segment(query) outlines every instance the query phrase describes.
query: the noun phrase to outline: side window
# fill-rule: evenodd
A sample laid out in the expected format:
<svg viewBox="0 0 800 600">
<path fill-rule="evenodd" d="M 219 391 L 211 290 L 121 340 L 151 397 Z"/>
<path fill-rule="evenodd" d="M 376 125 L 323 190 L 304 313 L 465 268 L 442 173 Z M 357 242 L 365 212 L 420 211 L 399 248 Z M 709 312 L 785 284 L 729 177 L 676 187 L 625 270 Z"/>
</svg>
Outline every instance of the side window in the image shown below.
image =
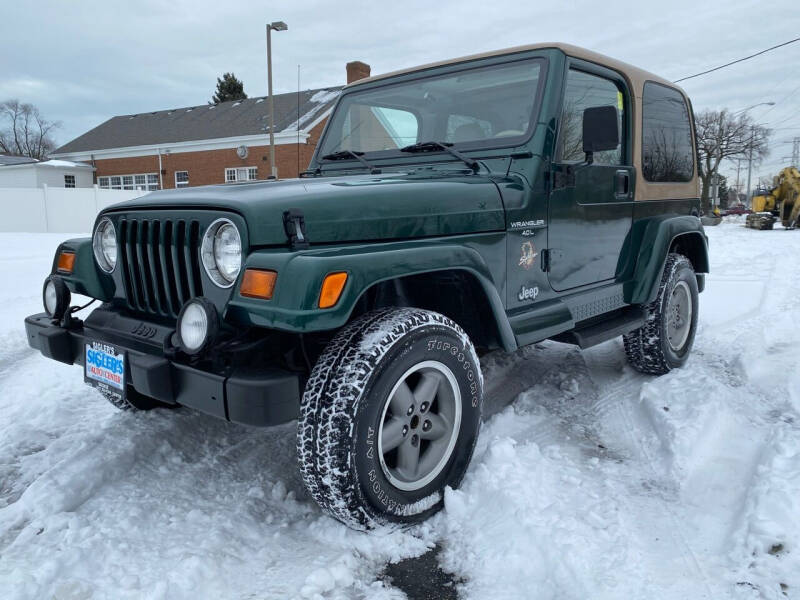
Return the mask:
<svg viewBox="0 0 800 600">
<path fill-rule="evenodd" d="M 612 165 L 622 164 L 623 160 L 622 143 L 624 139 L 622 126 L 624 114 L 624 104 L 623 95 L 617 84 L 606 78 L 576 70 L 569 69 L 564 97 L 559 139 L 559 149 L 558 154 L 560 162 L 580 162 L 584 160 L 582 132 L 584 110 L 591 107 L 612 106 L 617 110 L 621 141 L 616 149 L 594 153 L 594 163 Z"/>
<path fill-rule="evenodd" d="M 649 82 L 644 84 L 642 104 L 642 172 L 645 179 L 652 182 L 684 182 L 692 179 L 694 168 L 694 158 L 691 128 L 688 109 L 683 96 L 679 91 L 657 83 Z"/>
</svg>

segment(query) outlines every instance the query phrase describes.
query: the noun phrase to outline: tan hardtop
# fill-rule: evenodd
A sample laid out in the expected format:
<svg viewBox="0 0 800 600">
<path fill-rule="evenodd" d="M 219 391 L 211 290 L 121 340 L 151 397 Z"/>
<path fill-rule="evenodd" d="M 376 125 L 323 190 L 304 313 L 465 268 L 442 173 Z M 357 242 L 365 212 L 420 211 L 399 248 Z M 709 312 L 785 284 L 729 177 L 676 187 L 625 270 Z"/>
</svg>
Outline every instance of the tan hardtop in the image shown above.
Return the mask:
<svg viewBox="0 0 800 600">
<path fill-rule="evenodd" d="M 556 42 L 546 42 L 503 49 L 435 62 L 365 78 L 349 84 L 346 88 L 350 88 L 367 83 L 381 80 L 404 74 L 417 72 L 438 67 L 492 57 L 508 55 L 543 49 L 558 49 L 568 56 L 600 65 L 618 72 L 627 80 L 633 97 L 631 108 L 634 127 L 632 142 L 633 165 L 636 169 L 635 200 L 660 200 L 698 197 L 699 191 L 696 163 L 692 179 L 688 182 L 674 182 L 656 183 L 645 180 L 642 174 L 641 155 L 641 99 L 645 82 L 650 81 L 665 85 L 680 91 L 688 103 L 688 96 L 679 86 L 657 75 L 619 60 L 574 45 Z M 691 143 L 695 144 L 694 135 Z M 694 150 L 696 156 L 696 146 Z"/>
<path fill-rule="evenodd" d="M 425 64 L 415 67 L 398 70 L 365 78 L 349 84 L 345 87 L 351 87 L 400 75 L 439 67 L 452 64 L 543 49 L 559 49 L 568 56 L 599 64 L 615 70 L 624 75 L 635 88 L 640 90 L 644 82 L 648 80 L 679 88 L 667 80 L 640 68 L 596 52 L 581 47 L 559 42 L 544 42 L 501 49 Z"/>
</svg>

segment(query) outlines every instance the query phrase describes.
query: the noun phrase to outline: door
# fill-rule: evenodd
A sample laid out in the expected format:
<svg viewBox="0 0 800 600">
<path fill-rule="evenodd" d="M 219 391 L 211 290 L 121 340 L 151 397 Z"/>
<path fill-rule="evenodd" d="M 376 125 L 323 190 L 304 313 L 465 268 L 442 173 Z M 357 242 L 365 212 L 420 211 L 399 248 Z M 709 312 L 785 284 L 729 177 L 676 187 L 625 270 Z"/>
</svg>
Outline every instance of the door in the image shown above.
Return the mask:
<svg viewBox="0 0 800 600">
<path fill-rule="evenodd" d="M 569 67 L 564 90 L 555 161 L 551 173 L 551 191 L 548 203 L 548 278 L 553 289 L 560 291 L 614 279 L 620 267 L 619 258 L 632 224 L 634 170 L 631 164 L 629 93 L 624 81 L 612 71 L 574 61 Z M 589 107 L 612 106 L 617 109 L 620 143 L 616 149 L 594 153 L 592 164 L 587 164 L 583 150 L 582 127 L 583 111 Z"/>
</svg>

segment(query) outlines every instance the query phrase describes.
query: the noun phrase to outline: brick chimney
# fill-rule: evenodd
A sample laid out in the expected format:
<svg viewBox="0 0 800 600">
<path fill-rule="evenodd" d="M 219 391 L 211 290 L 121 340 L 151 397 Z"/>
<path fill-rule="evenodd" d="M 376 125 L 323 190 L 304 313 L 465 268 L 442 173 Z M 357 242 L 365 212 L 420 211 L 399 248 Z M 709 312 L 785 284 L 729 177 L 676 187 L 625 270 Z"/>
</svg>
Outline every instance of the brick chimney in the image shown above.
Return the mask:
<svg viewBox="0 0 800 600">
<path fill-rule="evenodd" d="M 347 80 L 348 84 L 370 76 L 370 66 L 367 64 L 360 61 L 354 61 L 346 64 Z"/>
</svg>

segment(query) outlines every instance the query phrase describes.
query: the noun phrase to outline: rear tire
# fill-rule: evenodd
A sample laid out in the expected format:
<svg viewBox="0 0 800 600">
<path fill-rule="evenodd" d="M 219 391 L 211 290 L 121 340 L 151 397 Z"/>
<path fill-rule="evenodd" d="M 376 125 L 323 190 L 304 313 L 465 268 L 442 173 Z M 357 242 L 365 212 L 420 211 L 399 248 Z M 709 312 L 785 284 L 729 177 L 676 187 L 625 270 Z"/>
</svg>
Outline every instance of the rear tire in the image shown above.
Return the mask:
<svg viewBox="0 0 800 600">
<path fill-rule="evenodd" d="M 298 427 L 297 446 L 301 472 L 307 489 L 322 509 L 345 524 L 360 530 L 388 523 L 411 523 L 423 520 L 442 507 L 444 486 L 458 487 L 468 466 L 479 431 L 483 384 L 478 360 L 469 338 L 459 326 L 439 313 L 409 308 L 390 308 L 368 313 L 341 330 L 324 351 L 313 370 L 304 393 Z"/>
<path fill-rule="evenodd" d="M 698 314 L 698 289 L 696 275 L 690 260 L 681 254 L 671 253 L 667 258 L 656 300 L 646 306 L 646 322 L 644 326 L 623 336 L 625 351 L 629 364 L 642 373 L 661 375 L 682 366 L 688 358 L 695 338 Z"/>
</svg>

